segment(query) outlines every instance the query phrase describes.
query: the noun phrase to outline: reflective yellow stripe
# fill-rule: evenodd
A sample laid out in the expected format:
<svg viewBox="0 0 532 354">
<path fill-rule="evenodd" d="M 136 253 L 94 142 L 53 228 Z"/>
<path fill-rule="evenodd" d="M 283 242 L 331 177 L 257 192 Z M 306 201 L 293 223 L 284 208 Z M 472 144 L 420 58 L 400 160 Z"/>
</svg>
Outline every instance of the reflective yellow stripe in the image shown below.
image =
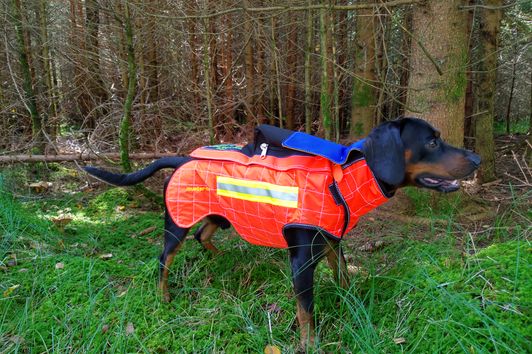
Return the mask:
<svg viewBox="0 0 532 354">
<path fill-rule="evenodd" d="M 297 208 L 298 204 L 298 192 L 299 188 L 295 187 L 275 185 L 270 183 L 257 181 L 236 179 L 221 176 L 217 176 L 217 195 L 256 202 L 264 203 L 291 208 Z"/>
<path fill-rule="evenodd" d="M 235 185 L 254 188 L 259 188 L 287 193 L 298 193 L 298 187 L 294 187 L 277 185 L 266 182 L 238 179 L 222 176 L 217 176 L 217 183 L 233 184 Z"/>
</svg>

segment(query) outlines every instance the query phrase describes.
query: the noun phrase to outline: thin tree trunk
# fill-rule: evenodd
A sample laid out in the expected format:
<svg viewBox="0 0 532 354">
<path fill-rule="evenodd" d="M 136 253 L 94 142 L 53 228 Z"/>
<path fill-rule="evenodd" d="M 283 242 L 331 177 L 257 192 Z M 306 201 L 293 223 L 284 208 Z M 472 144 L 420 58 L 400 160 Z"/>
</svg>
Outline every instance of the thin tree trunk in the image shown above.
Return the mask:
<svg viewBox="0 0 532 354">
<path fill-rule="evenodd" d="M 495 158 L 494 135 L 493 129 L 495 110 L 495 97 L 499 40 L 499 34 L 502 16 L 501 7 L 504 1 L 500 0 L 487 0 L 483 3 L 495 9 L 485 9 L 481 11 L 479 26 L 480 33 L 479 58 L 477 72 L 477 87 L 475 117 L 475 151 L 480 154 L 483 162 L 479 170 L 479 176 L 482 182 L 487 182 L 495 179 Z"/>
<path fill-rule="evenodd" d="M 222 115 L 224 122 L 227 135 L 227 139 L 231 139 L 233 134 L 233 130 L 236 124 L 234 114 L 235 101 L 234 97 L 233 80 L 232 70 L 233 62 L 232 52 L 233 46 L 232 23 L 230 14 L 223 17 L 223 29 L 225 33 L 221 35 L 223 41 L 220 49 L 222 58 L 221 59 L 221 66 L 224 91 L 224 98 L 222 106 Z"/>
<path fill-rule="evenodd" d="M 329 140 L 331 139 L 333 127 L 332 120 L 331 104 L 332 100 L 330 93 L 329 63 L 328 50 L 330 43 L 328 43 L 328 37 L 329 17 L 325 8 L 321 8 L 320 11 L 320 39 L 321 61 L 321 70 L 322 74 L 321 79 L 320 108 L 321 121 L 324 137 Z"/>
<path fill-rule="evenodd" d="M 214 121 L 212 103 L 211 73 L 211 67 L 210 52 L 211 40 L 209 30 L 210 26 L 209 25 L 210 19 L 205 17 L 204 21 L 203 44 L 203 68 L 205 85 L 207 105 L 209 138 L 211 144 L 213 144 L 215 135 L 214 126 Z"/>
<path fill-rule="evenodd" d="M 85 0 L 85 14 L 86 18 L 85 22 L 86 36 L 85 42 L 86 44 L 86 68 L 87 72 L 86 83 L 86 88 L 89 102 L 88 112 L 95 111 L 88 119 L 88 126 L 94 128 L 97 124 L 97 120 L 108 113 L 104 103 L 108 100 L 108 94 L 103 81 L 103 77 L 101 67 L 99 51 L 100 6 L 98 0 Z"/>
<path fill-rule="evenodd" d="M 510 134 L 511 129 L 510 128 L 511 117 L 510 116 L 511 110 L 511 106 L 513 98 L 515 85 L 515 77 L 517 62 L 517 52 L 514 57 L 512 68 L 512 76 L 508 102 L 506 112 L 505 118 L 506 124 L 506 134 Z"/>
<path fill-rule="evenodd" d="M 34 146 L 33 151 L 36 153 L 40 153 L 44 151 L 44 143 L 41 118 L 37 106 L 36 96 L 33 87 L 34 87 L 29 59 L 28 53 L 29 43 L 27 43 L 27 37 L 25 34 L 24 25 L 22 21 L 22 8 L 20 0 L 12 0 L 12 6 L 13 18 L 17 41 L 17 49 L 19 56 L 19 63 L 22 74 L 24 95 L 24 103 L 30 115 L 32 124 L 32 137 L 34 141 Z"/>
<path fill-rule="evenodd" d="M 149 16 L 147 21 L 148 27 L 147 29 L 146 40 L 145 67 L 147 83 L 146 89 L 147 91 L 147 102 L 152 103 L 156 103 L 158 100 L 158 89 L 159 85 L 158 72 L 158 59 L 156 31 L 157 25 L 155 16 Z M 159 0 L 151 0 L 147 1 L 150 11 L 156 12 L 159 5 Z"/>
<path fill-rule="evenodd" d="M 295 121 L 295 99 L 297 68 L 297 29 L 298 31 L 296 20 L 292 15 L 291 22 L 289 29 L 287 48 L 288 80 L 286 91 L 286 129 L 293 129 Z"/>
<path fill-rule="evenodd" d="M 311 64 L 312 54 L 314 50 L 313 45 L 314 29 L 313 12 L 310 10 L 307 11 L 306 34 L 306 41 L 305 62 L 304 66 L 305 86 L 305 132 L 310 134 L 312 130 L 312 123 L 313 119 L 312 114 L 312 102 L 311 79 Z M 307 5 L 312 6 L 312 0 L 309 0 Z"/>
<path fill-rule="evenodd" d="M 255 115 L 253 109 L 255 102 L 255 80 L 254 69 L 253 30 L 252 18 L 247 12 L 244 21 L 244 32 L 248 37 L 245 46 L 244 54 L 245 62 L 246 93 L 245 103 L 246 101 L 246 108 L 247 122 L 249 123 L 253 122 Z M 243 3 L 245 7 L 249 7 L 249 0 L 244 0 Z"/>
<path fill-rule="evenodd" d="M 124 112 L 122 120 L 120 124 L 119 139 L 121 165 L 125 173 L 132 171 L 129 155 L 130 146 L 129 145 L 131 133 L 131 125 L 132 107 L 136 92 L 136 74 L 137 70 L 136 65 L 134 47 L 133 41 L 134 37 L 131 16 L 128 2 L 126 2 L 124 8 L 125 15 L 124 19 L 126 47 L 127 51 L 128 73 L 128 89 L 124 104 Z"/>
<path fill-rule="evenodd" d="M 283 127 L 282 104 L 280 79 L 279 62 L 277 50 L 276 38 L 275 33 L 276 22 L 274 18 L 275 17 L 271 17 L 271 47 L 273 59 L 272 61 L 273 69 L 273 77 L 275 78 L 276 90 L 276 94 L 277 108 L 279 121 L 279 125 L 282 129 Z"/>
<path fill-rule="evenodd" d="M 265 70 L 265 60 L 267 42 L 267 38 L 264 38 L 265 29 L 264 20 L 265 19 L 261 18 L 257 20 L 257 22 L 261 29 L 257 34 L 257 38 L 256 42 L 258 55 L 256 59 L 256 82 L 258 89 L 256 100 L 256 109 L 257 121 L 260 123 L 266 123 L 268 119 L 267 119 L 265 111 L 265 89 L 266 85 Z"/>
<path fill-rule="evenodd" d="M 399 101 L 394 104 L 398 109 L 391 110 L 394 112 L 393 116 L 400 116 L 404 115 L 406 103 L 407 101 L 408 85 L 410 73 L 409 66 L 409 62 L 411 50 L 411 38 L 408 34 L 403 32 L 401 47 L 402 58 L 399 71 L 400 71 L 400 86 L 397 100 Z M 408 8 L 405 12 L 403 20 L 403 27 L 410 31 L 411 31 L 412 27 L 412 10 Z"/>
<path fill-rule="evenodd" d="M 198 45 L 198 39 L 196 23 L 193 19 L 187 20 L 188 26 L 188 31 L 190 51 L 190 55 L 189 59 L 190 63 L 190 80 L 192 83 L 192 114 L 194 118 L 199 117 L 201 112 L 200 105 L 201 104 L 199 90 L 200 92 L 199 75 L 199 67 L 197 51 Z"/>
<path fill-rule="evenodd" d="M 47 92 L 46 94 L 49 104 L 49 110 L 47 115 L 56 118 L 57 116 L 57 100 L 54 94 L 55 90 L 52 78 L 52 69 L 48 34 L 47 11 L 47 0 L 39 0 L 38 9 L 36 12 L 38 18 L 40 31 L 40 39 L 42 51 L 43 75 Z M 48 123 L 44 124 L 44 129 L 51 135 L 52 141 L 54 138 L 56 130 L 54 126 L 47 126 Z"/>
</svg>

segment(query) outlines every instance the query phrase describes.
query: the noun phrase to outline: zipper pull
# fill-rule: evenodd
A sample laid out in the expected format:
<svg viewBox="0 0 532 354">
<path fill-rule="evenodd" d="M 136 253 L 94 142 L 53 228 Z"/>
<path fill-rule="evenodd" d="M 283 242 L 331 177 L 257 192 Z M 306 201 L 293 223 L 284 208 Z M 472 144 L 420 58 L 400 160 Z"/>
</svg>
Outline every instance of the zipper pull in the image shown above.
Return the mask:
<svg viewBox="0 0 532 354">
<path fill-rule="evenodd" d="M 264 143 L 263 142 L 260 146 L 261 152 L 261 156 L 260 154 L 261 159 L 265 159 L 266 157 L 267 152 L 268 148 L 268 144 Z"/>
</svg>

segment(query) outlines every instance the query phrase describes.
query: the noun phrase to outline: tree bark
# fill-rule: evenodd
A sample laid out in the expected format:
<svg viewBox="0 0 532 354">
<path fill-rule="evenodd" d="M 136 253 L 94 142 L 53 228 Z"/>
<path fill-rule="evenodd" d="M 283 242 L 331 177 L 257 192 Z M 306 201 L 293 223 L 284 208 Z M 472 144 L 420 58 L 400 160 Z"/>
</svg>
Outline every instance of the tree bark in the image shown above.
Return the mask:
<svg viewBox="0 0 532 354">
<path fill-rule="evenodd" d="M 320 105 L 320 114 L 324 138 L 330 140 L 332 137 L 333 128 L 332 115 L 332 98 L 330 94 L 331 86 L 329 64 L 330 57 L 328 56 L 330 43 L 327 41 L 330 37 L 328 33 L 330 30 L 329 17 L 326 9 L 323 7 L 320 11 L 320 40 L 321 62 L 321 82 Z"/>
<path fill-rule="evenodd" d="M 28 38 L 25 34 L 24 24 L 22 21 L 22 8 L 20 0 L 12 0 L 12 7 L 13 19 L 16 35 L 17 45 L 17 49 L 19 57 L 19 63 L 22 74 L 23 82 L 24 100 L 24 104 L 30 115 L 32 126 L 32 136 L 34 143 L 33 151 L 36 153 L 40 153 L 44 151 L 44 143 L 41 118 L 38 111 L 31 66 L 29 56 L 29 43 L 27 42 Z"/>
<path fill-rule="evenodd" d="M 232 23 L 230 15 L 228 15 L 223 17 L 223 25 L 222 29 L 225 33 L 221 35 L 222 44 L 220 49 L 221 53 L 221 65 L 222 77 L 224 92 L 224 97 L 222 107 L 222 115 L 227 139 L 232 138 L 234 129 L 236 124 L 234 115 L 235 109 L 235 104 L 232 69 L 233 65 L 233 46 Z"/>
<path fill-rule="evenodd" d="M 85 14 L 86 18 L 85 22 L 86 34 L 86 70 L 88 74 L 86 80 L 87 85 L 86 89 L 90 97 L 91 105 L 88 109 L 92 110 L 96 110 L 96 114 L 91 114 L 88 125 L 90 127 L 96 127 L 98 118 L 107 114 L 105 107 L 105 103 L 108 99 L 108 94 L 103 81 L 99 50 L 100 6 L 98 0 L 85 0 Z"/>
<path fill-rule="evenodd" d="M 205 92 L 207 104 L 208 121 L 209 139 L 211 144 L 213 144 L 215 135 L 214 120 L 212 103 L 213 97 L 212 93 L 211 62 L 211 50 L 210 52 L 211 40 L 209 30 L 210 26 L 209 25 L 210 18 L 205 18 L 204 21 L 203 41 L 203 67 L 205 86 Z"/>
<path fill-rule="evenodd" d="M 517 52 L 516 52 L 513 60 L 512 69 L 512 73 L 511 84 L 510 89 L 505 118 L 506 126 L 506 134 L 510 134 L 511 131 L 510 126 L 511 119 L 510 115 L 511 111 L 511 107 L 513 99 L 514 94 L 515 82 L 516 74 L 517 60 Z"/>
<path fill-rule="evenodd" d="M 311 72 L 312 55 L 314 50 L 313 46 L 314 30 L 313 12 L 310 10 L 307 11 L 306 32 L 306 41 L 305 62 L 304 66 L 305 88 L 305 132 L 310 134 L 312 130 L 312 124 L 313 118 L 312 113 L 312 109 Z M 313 0 L 309 0 L 309 7 L 311 4 Z"/>
<path fill-rule="evenodd" d="M 0 155 L 0 164 L 21 163 L 48 162 L 84 161 L 103 159 L 121 159 L 121 153 L 79 153 L 77 154 L 44 155 L 23 155 L 19 154 L 15 155 Z M 129 153 L 129 159 L 134 160 L 151 159 L 155 159 L 163 157 L 171 157 L 176 156 L 176 153 Z"/>
<path fill-rule="evenodd" d="M 378 81 L 375 68 L 376 64 L 375 57 L 376 56 L 375 43 L 376 39 L 375 34 L 374 9 L 362 9 L 357 12 L 356 25 L 356 34 L 355 73 L 352 98 L 350 136 L 359 138 L 368 134 L 374 126 L 376 95 L 375 87 Z"/>
<path fill-rule="evenodd" d="M 247 122 L 250 123 L 254 121 L 255 115 L 254 109 L 255 99 L 255 83 L 254 66 L 253 31 L 252 18 L 247 12 L 244 21 L 244 32 L 247 37 L 244 51 L 246 87 L 246 96 L 245 100 L 246 104 L 246 108 Z M 245 7 L 249 7 L 249 0 L 244 0 L 243 3 Z"/>
<path fill-rule="evenodd" d="M 127 53 L 128 71 L 128 89 L 124 104 L 124 111 L 122 120 L 120 124 L 119 138 L 120 154 L 121 164 L 124 172 L 131 172 L 132 168 L 129 156 L 130 144 L 132 107 L 136 92 L 136 76 L 137 72 L 134 47 L 134 38 L 131 15 L 128 2 L 126 2 L 124 8 L 125 17 L 124 15 L 125 36 Z"/>
<path fill-rule="evenodd" d="M 43 119 L 43 129 L 50 135 L 52 140 L 54 141 L 57 130 L 57 100 L 54 94 L 55 90 L 54 84 L 52 78 L 52 70 L 50 50 L 48 31 L 47 14 L 47 0 L 39 0 L 38 6 L 36 8 L 36 16 L 39 22 L 40 36 L 39 45 L 40 43 L 42 56 L 41 56 L 43 75 L 46 91 L 46 99 L 48 106 L 48 110 L 46 116 L 48 119 Z M 51 116 L 53 119 L 52 124 L 48 123 Z"/>
<path fill-rule="evenodd" d="M 495 113 L 494 109 L 495 103 L 495 98 L 499 41 L 499 35 L 502 16 L 502 12 L 500 8 L 503 4 L 503 0 L 485 0 L 484 4 L 495 8 L 493 9 L 483 9 L 479 17 L 479 27 L 480 35 L 479 56 L 477 72 L 477 85 L 476 102 L 474 115 L 475 129 L 475 151 L 480 154 L 482 161 L 479 171 L 479 176 L 482 182 L 488 182 L 495 179 L 495 155 L 493 126 Z"/>
<path fill-rule="evenodd" d="M 430 122 L 441 131 L 443 137 L 452 144 L 462 147 L 464 136 L 464 111 L 465 93 L 467 82 L 466 73 L 468 53 L 466 28 L 467 24 L 466 12 L 459 8 L 464 4 L 464 0 L 451 0 L 447 1 L 429 1 L 415 7 L 413 11 L 413 35 L 416 40 L 412 41 L 411 65 L 407 102 L 408 114 L 422 117 Z"/>
<path fill-rule="evenodd" d="M 287 47 L 287 54 L 288 74 L 286 92 L 286 128 L 291 130 L 294 129 L 295 119 L 295 97 L 297 77 L 297 57 L 298 59 L 297 50 L 297 28 L 295 18 L 291 17 L 291 24 L 289 27 L 289 31 Z"/>
</svg>

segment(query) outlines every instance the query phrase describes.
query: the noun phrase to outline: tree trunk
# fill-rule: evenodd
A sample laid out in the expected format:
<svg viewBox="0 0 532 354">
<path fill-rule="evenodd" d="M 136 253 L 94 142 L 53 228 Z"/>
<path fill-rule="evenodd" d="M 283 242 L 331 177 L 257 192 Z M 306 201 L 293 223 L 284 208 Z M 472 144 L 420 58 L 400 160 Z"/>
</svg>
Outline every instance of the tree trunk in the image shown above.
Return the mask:
<svg viewBox="0 0 532 354">
<path fill-rule="evenodd" d="M 211 56 L 210 50 L 211 44 L 211 40 L 209 31 L 210 25 L 209 26 L 210 19 L 205 17 L 204 21 L 203 42 L 203 67 L 206 95 L 208 118 L 208 125 L 210 145 L 214 143 L 215 132 L 213 111 L 212 102 L 212 97 Z"/>
<path fill-rule="evenodd" d="M 200 93 L 199 72 L 200 68 L 197 51 L 198 45 L 199 40 L 198 39 L 196 22 L 192 19 L 187 19 L 188 29 L 188 36 L 189 40 L 190 52 L 189 60 L 190 64 L 190 70 L 191 70 L 189 79 L 191 82 L 192 100 L 192 116 L 195 118 L 200 116 L 201 108 L 200 109 L 201 102 L 200 97 L 201 97 Z"/>
<path fill-rule="evenodd" d="M 124 111 L 122 120 L 120 124 L 119 139 L 121 164 L 124 172 L 131 172 L 132 169 L 129 154 L 130 147 L 129 145 L 131 133 L 131 125 L 132 107 L 136 92 L 136 77 L 137 71 L 135 57 L 134 46 L 133 42 L 134 38 L 131 15 L 128 2 L 126 2 L 124 7 L 125 17 L 124 15 L 125 36 L 127 53 L 128 71 L 128 89 L 124 104 Z"/>
<path fill-rule="evenodd" d="M 245 100 L 246 104 L 246 108 L 247 122 L 250 123 L 254 121 L 255 115 L 254 109 L 255 99 L 255 85 L 254 64 L 253 35 L 253 29 L 252 18 L 246 11 L 246 15 L 244 19 L 244 32 L 247 37 L 246 40 L 244 52 L 246 87 L 246 96 Z M 245 7 L 249 7 L 249 0 L 244 0 L 243 3 Z"/>
<path fill-rule="evenodd" d="M 298 59 L 297 50 L 297 30 L 298 30 L 295 16 L 291 16 L 291 24 L 289 27 L 289 31 L 287 49 L 288 79 L 287 77 L 288 82 L 286 86 L 286 128 L 291 130 L 294 129 L 295 119 L 295 95 L 297 78 L 297 57 Z"/>
<path fill-rule="evenodd" d="M 226 134 L 228 140 L 232 138 L 236 123 L 234 115 L 235 109 L 235 100 L 234 95 L 232 70 L 233 62 L 232 52 L 233 48 L 233 40 L 231 15 L 225 15 L 223 18 L 223 26 L 221 27 L 224 32 L 221 36 L 222 43 L 220 48 L 221 54 L 221 63 L 222 79 L 224 91 L 224 96 L 222 106 L 222 117 Z"/>
<path fill-rule="evenodd" d="M 306 34 L 306 41 L 305 62 L 304 66 L 305 88 L 305 132 L 310 134 L 312 130 L 312 123 L 313 119 L 312 114 L 312 102 L 311 79 L 311 64 L 312 54 L 314 51 L 313 43 L 314 33 L 314 29 L 313 12 L 310 10 L 307 11 Z M 312 0 L 309 0 L 308 4 L 309 6 L 312 4 Z"/>
<path fill-rule="evenodd" d="M 494 132 L 493 132 L 496 83 L 498 51 L 499 45 L 499 35 L 502 16 L 501 6 L 503 5 L 503 0 L 485 0 L 484 4 L 492 7 L 495 9 L 483 9 L 480 14 L 479 24 L 480 36 L 479 54 L 477 73 L 477 88 L 475 114 L 475 151 L 480 154 L 482 161 L 479 171 L 479 175 L 482 182 L 487 182 L 495 179 Z"/>
<path fill-rule="evenodd" d="M 475 144 L 470 140 L 475 137 L 474 114 L 475 109 L 474 104 L 474 81 L 475 77 L 472 72 L 476 71 L 476 60 L 472 60 L 474 48 L 478 45 L 477 41 L 473 40 L 473 36 L 475 25 L 475 17 L 476 11 L 469 11 L 467 17 L 467 31 L 469 39 L 468 42 L 470 65 L 467 71 L 467 85 L 465 95 L 464 122 L 465 148 L 471 148 Z M 474 5 L 476 0 L 467 0 L 469 5 Z"/>
<path fill-rule="evenodd" d="M 511 119 L 510 115 L 511 111 L 511 106 L 514 94 L 515 83 L 516 69 L 518 59 L 517 50 L 514 56 L 512 68 L 512 73 L 511 84 L 510 89 L 505 118 L 506 124 L 506 134 L 510 134 L 511 131 L 510 126 Z"/>
<path fill-rule="evenodd" d="M 16 34 L 17 45 L 17 49 L 19 57 L 19 63 L 22 74 L 23 82 L 24 100 L 24 104 L 30 115 L 32 124 L 32 136 L 34 143 L 33 153 L 42 153 L 44 150 L 44 143 L 41 118 L 38 111 L 36 98 L 29 57 L 29 45 L 22 20 L 22 8 L 20 0 L 13 0 L 12 3 L 13 20 Z"/>
<path fill-rule="evenodd" d="M 410 76 L 410 72 L 409 68 L 411 48 L 412 44 L 411 36 L 403 31 L 401 46 L 402 58 L 399 70 L 400 74 L 399 91 L 397 101 L 394 105 L 397 109 L 392 109 L 392 116 L 393 118 L 404 115 L 405 111 L 405 107 L 407 102 L 408 84 Z M 411 31 L 412 27 L 412 9 L 406 9 L 404 15 L 403 22 L 403 26 L 407 31 Z"/>
<path fill-rule="evenodd" d="M 327 34 L 330 30 L 329 17 L 327 9 L 323 8 L 320 11 L 320 40 L 321 62 L 321 70 L 322 74 L 321 78 L 320 111 L 321 121 L 324 138 L 330 140 L 332 137 L 333 126 L 332 117 L 332 111 L 331 107 L 332 99 L 330 92 L 331 88 L 329 64 L 330 57 L 328 57 L 330 43 L 327 40 L 331 37 Z"/>
<path fill-rule="evenodd" d="M 413 30 L 415 41 L 412 41 L 411 65 L 407 104 L 408 110 L 407 114 L 421 116 L 430 122 L 441 131 L 443 137 L 452 144 L 459 146 L 463 146 L 464 130 L 464 111 L 465 93 L 467 82 L 466 73 L 468 52 L 466 28 L 467 24 L 466 12 L 459 8 L 464 4 L 464 0 L 451 0 L 447 1 L 430 1 L 417 5 L 413 11 Z"/>
<path fill-rule="evenodd" d="M 44 130 L 50 135 L 52 140 L 54 140 L 57 129 L 57 100 L 54 94 L 55 90 L 54 84 L 52 78 L 52 68 L 48 33 L 47 12 L 47 0 L 39 0 L 39 4 L 36 8 L 36 15 L 39 21 L 40 35 L 40 46 L 41 46 L 43 74 L 46 91 L 46 97 L 49 109 L 45 116 L 54 118 L 50 125 L 48 120 L 43 121 Z"/>
<path fill-rule="evenodd" d="M 145 71 L 146 84 L 145 91 L 145 101 L 152 104 L 156 103 L 158 100 L 158 89 L 159 85 L 158 72 L 158 63 L 157 40 L 156 34 L 157 26 L 156 18 L 152 15 L 149 15 L 147 21 L 145 30 L 146 42 L 146 48 L 144 53 Z M 148 9 L 154 13 L 157 11 L 159 4 L 159 0 L 149 0 L 151 1 L 146 1 Z"/>
<path fill-rule="evenodd" d="M 368 134 L 374 126 L 376 95 L 375 87 L 378 81 L 375 69 L 376 64 L 375 57 L 376 53 L 375 48 L 375 32 L 374 9 L 362 9 L 357 12 L 356 25 L 356 34 L 355 75 L 353 88 L 351 117 L 350 136 L 359 138 Z"/>
<path fill-rule="evenodd" d="M 88 126 L 94 128 L 97 124 L 98 118 L 100 118 L 108 113 L 105 104 L 108 99 L 108 93 L 105 87 L 102 74 L 99 49 L 100 6 L 98 0 L 85 0 L 85 14 L 86 18 L 85 22 L 86 34 L 86 67 L 87 76 L 86 81 L 86 88 L 87 92 L 90 97 L 90 111 L 96 112 L 91 114 L 88 121 Z"/>
<path fill-rule="evenodd" d="M 271 17 L 271 41 L 270 41 L 272 56 L 272 66 L 271 70 L 275 83 L 276 100 L 273 99 L 273 93 L 271 98 L 272 102 L 277 102 L 277 109 L 279 121 L 279 125 L 282 129 L 283 127 L 282 104 L 281 93 L 280 74 L 279 67 L 278 48 L 277 48 L 275 31 L 276 27 L 276 22 L 274 17 Z M 270 124 L 273 124 L 273 119 L 272 119 Z"/>
</svg>

